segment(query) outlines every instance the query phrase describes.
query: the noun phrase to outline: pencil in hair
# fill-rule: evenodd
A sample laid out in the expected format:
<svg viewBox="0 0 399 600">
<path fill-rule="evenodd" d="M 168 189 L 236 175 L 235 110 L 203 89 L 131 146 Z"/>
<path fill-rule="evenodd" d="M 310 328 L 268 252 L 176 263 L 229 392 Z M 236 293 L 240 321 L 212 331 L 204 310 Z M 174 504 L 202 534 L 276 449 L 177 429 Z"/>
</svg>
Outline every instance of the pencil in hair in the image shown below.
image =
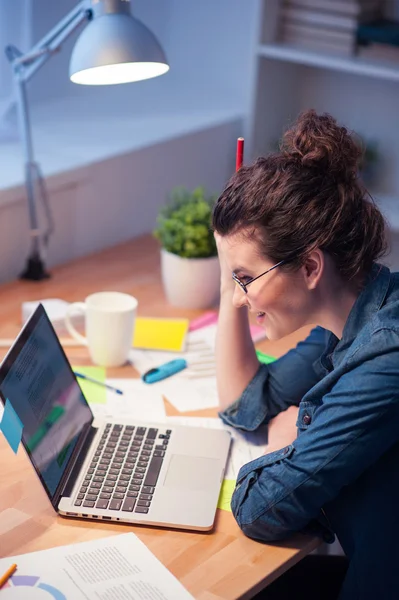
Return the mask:
<svg viewBox="0 0 399 600">
<path fill-rule="evenodd" d="M 241 167 L 243 163 L 244 145 L 244 138 L 240 136 L 237 140 L 236 159 L 236 171 L 238 171 Z"/>
</svg>

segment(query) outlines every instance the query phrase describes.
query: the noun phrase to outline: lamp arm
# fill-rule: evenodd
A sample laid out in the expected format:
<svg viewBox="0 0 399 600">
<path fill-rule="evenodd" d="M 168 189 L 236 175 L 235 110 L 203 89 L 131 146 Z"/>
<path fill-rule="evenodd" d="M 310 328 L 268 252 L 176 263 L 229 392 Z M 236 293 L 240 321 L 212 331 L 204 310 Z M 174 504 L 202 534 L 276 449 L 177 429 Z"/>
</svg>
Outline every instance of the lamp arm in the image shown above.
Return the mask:
<svg viewBox="0 0 399 600">
<path fill-rule="evenodd" d="M 81 0 L 81 2 L 73 9 L 49 32 L 26 53 L 22 54 L 13 46 L 7 46 L 5 50 L 7 58 L 12 64 L 14 74 L 19 80 L 28 81 L 37 70 L 47 62 L 51 55 L 58 51 L 63 43 L 83 22 L 91 19 L 92 13 L 90 6 L 90 0 Z"/>
<path fill-rule="evenodd" d="M 51 212 L 48 204 L 44 181 L 39 166 L 34 159 L 29 110 L 27 97 L 26 84 L 30 78 L 52 55 L 80 24 L 91 18 L 90 0 L 81 0 L 77 6 L 69 13 L 25 55 L 12 45 L 6 47 L 6 55 L 12 66 L 16 87 L 17 103 L 22 141 L 24 153 L 25 183 L 28 204 L 31 242 L 31 248 L 26 268 L 20 276 L 25 279 L 38 280 L 48 277 L 43 260 L 43 254 L 53 227 Z M 38 221 L 36 195 L 36 183 L 39 187 L 48 223 L 47 230 L 43 234 L 40 229 Z"/>
</svg>

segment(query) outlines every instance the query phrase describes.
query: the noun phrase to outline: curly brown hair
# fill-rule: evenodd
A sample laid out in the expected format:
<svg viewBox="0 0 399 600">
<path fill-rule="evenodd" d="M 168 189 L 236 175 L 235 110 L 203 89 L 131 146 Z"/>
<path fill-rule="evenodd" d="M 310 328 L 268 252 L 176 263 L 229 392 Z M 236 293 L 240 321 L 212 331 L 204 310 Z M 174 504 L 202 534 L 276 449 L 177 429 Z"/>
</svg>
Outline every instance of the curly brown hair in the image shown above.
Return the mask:
<svg viewBox="0 0 399 600">
<path fill-rule="evenodd" d="M 285 269 L 297 269 L 311 249 L 320 248 L 332 257 L 343 279 L 349 281 L 369 272 L 374 262 L 387 252 L 386 228 L 384 219 L 374 202 L 359 180 L 358 167 L 363 154 L 360 147 L 345 127 L 339 126 L 334 118 L 327 114 L 318 115 L 313 109 L 304 112 L 284 135 L 280 151 L 258 159 L 251 165 L 244 166 L 232 176 L 216 204 L 213 213 L 213 228 L 221 235 L 240 233 L 258 241 L 261 254 L 276 263 L 284 259 L 291 259 Z"/>
</svg>

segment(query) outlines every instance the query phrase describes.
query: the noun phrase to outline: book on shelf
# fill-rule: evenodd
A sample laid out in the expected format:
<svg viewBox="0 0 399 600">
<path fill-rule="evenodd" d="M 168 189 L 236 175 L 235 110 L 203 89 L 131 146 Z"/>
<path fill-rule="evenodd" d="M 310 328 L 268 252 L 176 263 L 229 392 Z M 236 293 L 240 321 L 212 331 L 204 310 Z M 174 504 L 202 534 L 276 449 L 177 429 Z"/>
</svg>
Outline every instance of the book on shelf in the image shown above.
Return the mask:
<svg viewBox="0 0 399 600">
<path fill-rule="evenodd" d="M 281 22 L 279 33 L 281 40 L 284 40 L 286 36 L 295 37 L 301 37 L 305 39 L 321 39 L 331 42 L 354 45 L 355 35 L 354 31 L 345 30 L 327 27 L 319 27 L 307 24 L 300 23 L 286 19 Z"/>
<path fill-rule="evenodd" d="M 399 46 L 399 21 L 384 19 L 380 19 L 366 24 L 359 24 L 357 31 L 357 40 L 359 44 L 377 43 L 396 46 Z"/>
<path fill-rule="evenodd" d="M 334 9 L 323 9 L 323 2 L 319 3 L 318 7 L 309 7 L 296 4 L 292 4 L 293 0 L 290 0 L 290 2 L 283 5 L 280 16 L 281 20 L 287 19 L 301 23 L 317 26 L 322 26 L 352 31 L 357 28 L 358 24 L 366 22 L 379 16 L 379 12 L 377 8 L 370 9 L 363 7 L 357 14 L 341 13 Z"/>
<path fill-rule="evenodd" d="M 291 5 L 286 5 L 282 7 L 281 18 L 301 23 L 317 26 L 321 26 L 341 28 L 351 31 L 357 28 L 358 22 L 357 17 L 350 15 L 343 15 L 325 11 L 309 8 L 304 8 Z"/>
<path fill-rule="evenodd" d="M 354 52 L 354 41 L 352 40 L 351 44 L 333 43 L 319 39 L 304 39 L 302 36 L 296 37 L 287 36 L 280 42 L 286 45 L 305 50 L 308 50 L 312 52 L 320 52 L 328 55 L 345 56 L 351 56 Z"/>
<path fill-rule="evenodd" d="M 382 0 L 285 0 L 285 5 L 300 8 L 311 8 L 323 11 L 328 11 L 333 13 L 352 16 L 358 18 L 366 15 L 371 18 L 375 18 L 382 9 Z"/>
<path fill-rule="evenodd" d="M 367 45 L 359 45 L 357 48 L 357 55 L 362 58 L 369 60 L 373 60 L 389 62 L 394 62 L 399 63 L 399 47 L 386 44 L 374 43 Z"/>
</svg>

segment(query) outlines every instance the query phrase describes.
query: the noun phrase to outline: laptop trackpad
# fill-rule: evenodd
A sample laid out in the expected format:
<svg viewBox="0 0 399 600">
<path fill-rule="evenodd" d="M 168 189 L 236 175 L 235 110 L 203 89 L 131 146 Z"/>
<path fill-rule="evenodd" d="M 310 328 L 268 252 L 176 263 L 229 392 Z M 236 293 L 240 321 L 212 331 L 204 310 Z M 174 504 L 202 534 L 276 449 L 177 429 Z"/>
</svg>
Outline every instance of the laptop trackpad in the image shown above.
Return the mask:
<svg viewBox="0 0 399 600">
<path fill-rule="evenodd" d="M 220 482 L 221 474 L 220 461 L 215 459 L 200 457 L 174 454 L 171 458 L 165 480 L 164 485 L 166 487 L 177 489 L 194 491 L 211 489 Z"/>
</svg>

